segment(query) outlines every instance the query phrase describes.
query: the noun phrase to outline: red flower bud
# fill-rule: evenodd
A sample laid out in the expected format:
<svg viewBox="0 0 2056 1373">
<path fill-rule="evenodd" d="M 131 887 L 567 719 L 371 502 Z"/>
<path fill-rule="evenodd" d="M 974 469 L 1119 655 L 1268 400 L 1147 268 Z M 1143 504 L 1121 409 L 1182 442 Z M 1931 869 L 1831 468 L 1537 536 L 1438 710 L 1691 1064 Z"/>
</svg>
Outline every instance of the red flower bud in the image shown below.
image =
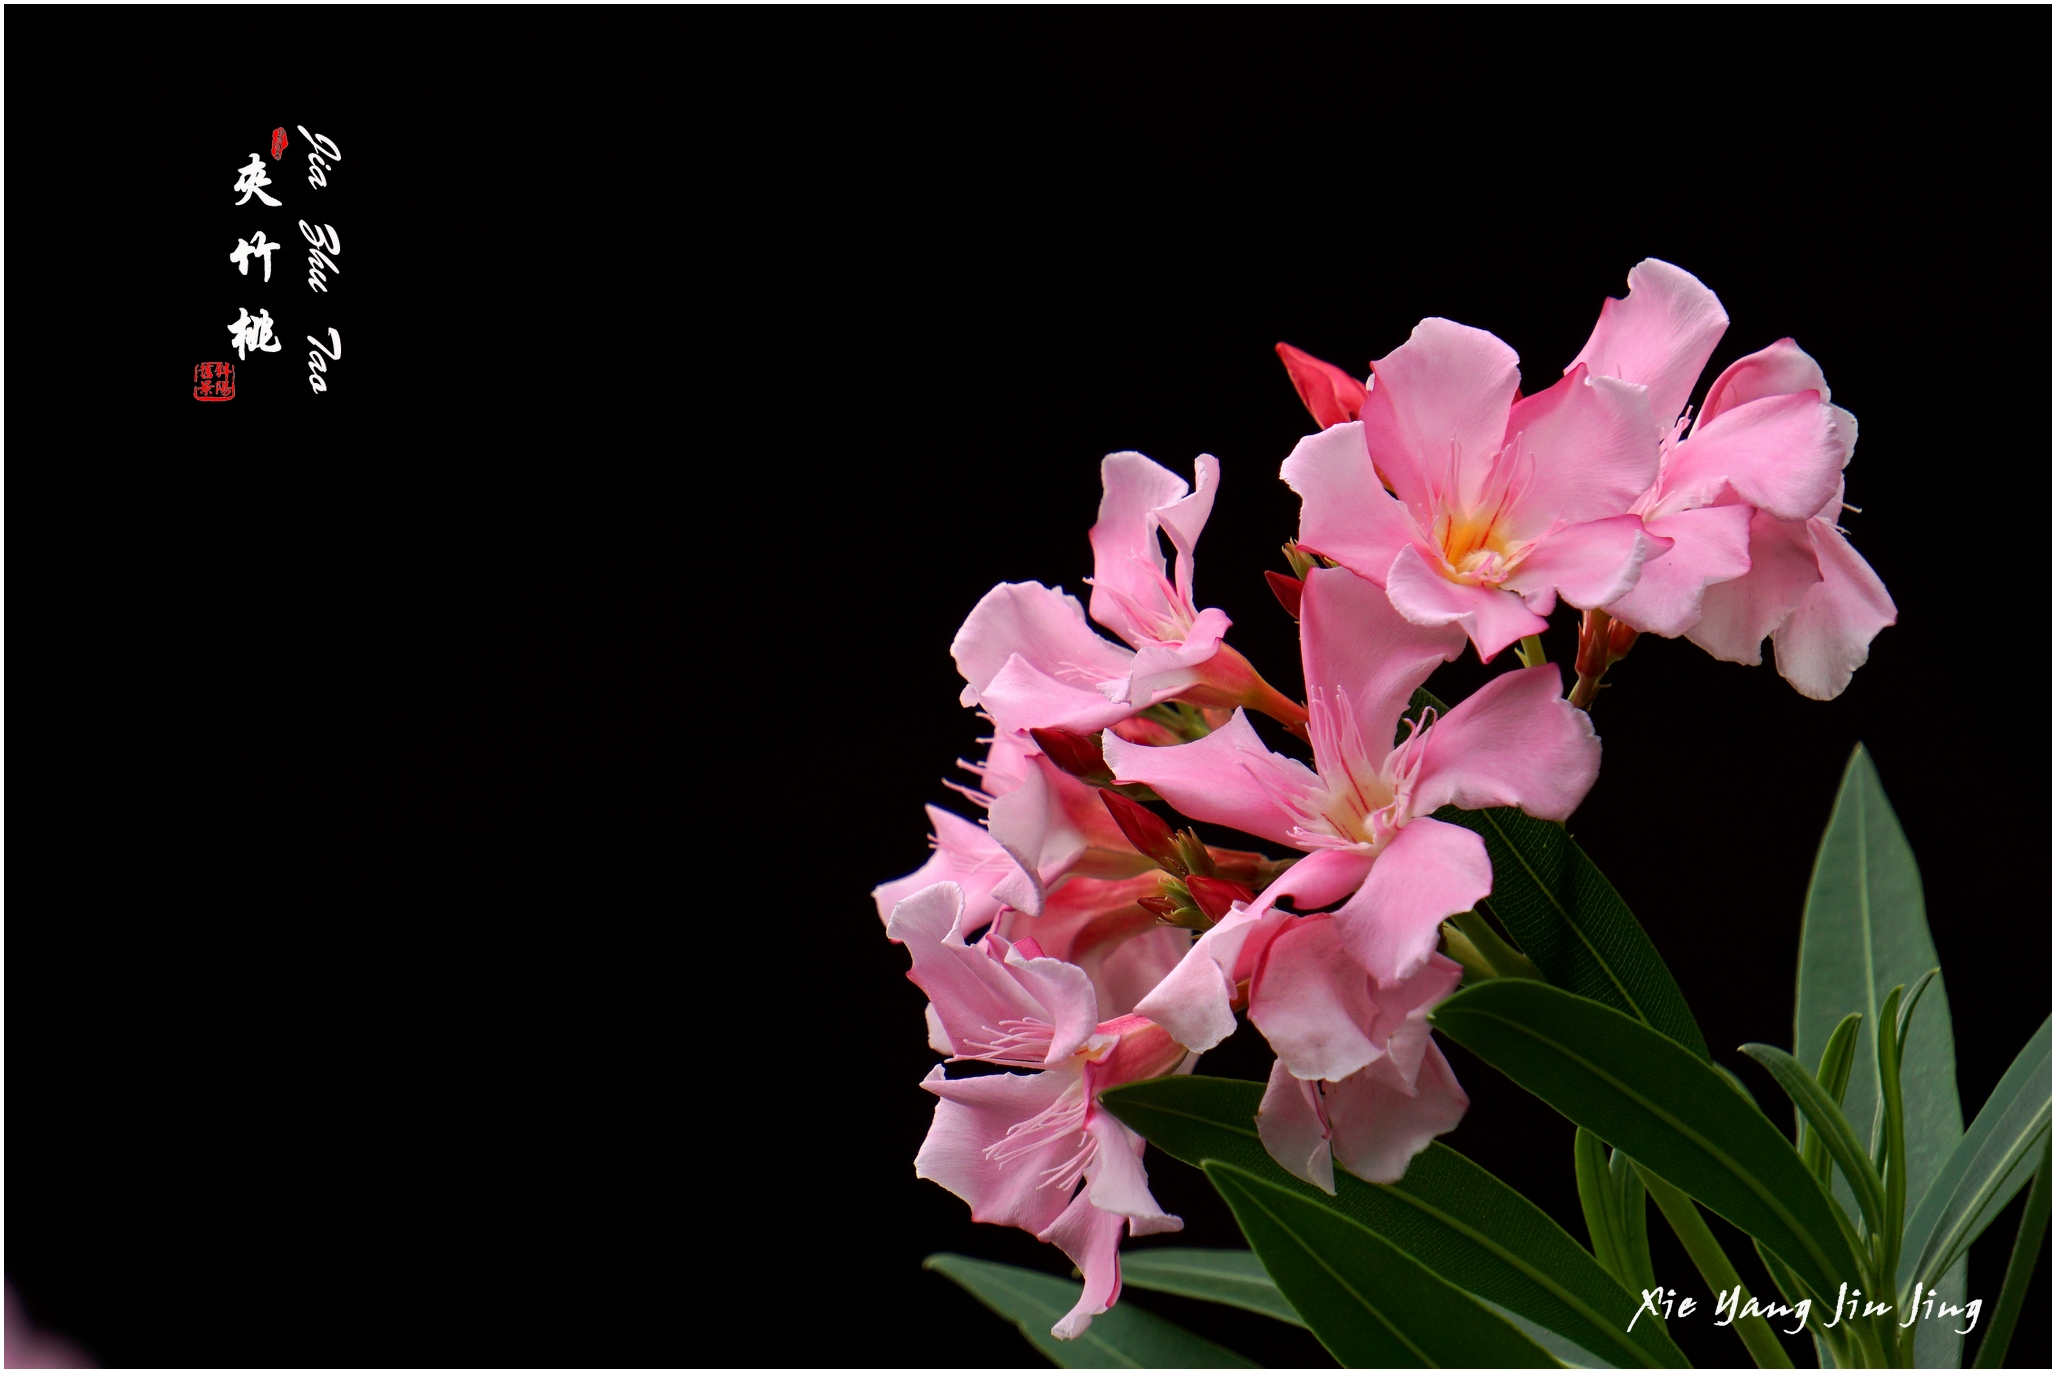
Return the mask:
<svg viewBox="0 0 2056 1373">
<path fill-rule="evenodd" d="M 1337 366 L 1318 359 L 1288 344 L 1279 342 L 1276 350 L 1304 404 L 1323 429 L 1357 419 L 1367 396 L 1368 387 Z"/>
<path fill-rule="evenodd" d="M 1268 584 L 1281 605 L 1297 621 L 1300 617 L 1300 607 L 1304 589 L 1304 581 L 1267 569 L 1264 574 Z"/>
<path fill-rule="evenodd" d="M 1103 787 L 1100 794 L 1110 813 L 1124 834 L 1136 848 L 1166 870 L 1181 878 L 1189 871 L 1180 855 L 1174 834 L 1166 822 L 1144 806 Z"/>
<path fill-rule="evenodd" d="M 1249 902 L 1255 900 L 1255 893 L 1241 884 L 1223 879 L 1198 876 L 1185 878 L 1185 884 L 1194 901 L 1210 922 L 1217 922 L 1227 914 L 1235 901 Z"/>
<path fill-rule="evenodd" d="M 1096 785 L 1104 785 L 1113 781 L 1111 769 L 1105 763 L 1097 735 L 1086 735 L 1058 728 L 1035 728 L 1028 732 L 1047 758 L 1064 772 Z"/>
</svg>

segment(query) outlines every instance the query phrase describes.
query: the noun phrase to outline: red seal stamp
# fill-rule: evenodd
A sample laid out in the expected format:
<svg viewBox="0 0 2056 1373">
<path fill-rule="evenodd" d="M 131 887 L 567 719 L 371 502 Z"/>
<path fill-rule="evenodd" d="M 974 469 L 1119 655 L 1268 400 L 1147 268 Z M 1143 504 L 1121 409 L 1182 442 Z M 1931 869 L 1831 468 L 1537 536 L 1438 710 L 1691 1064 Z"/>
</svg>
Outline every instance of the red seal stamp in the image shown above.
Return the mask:
<svg viewBox="0 0 2056 1373">
<path fill-rule="evenodd" d="M 194 367 L 194 399 L 201 401 L 231 401 L 235 396 L 234 365 L 222 362 L 202 362 Z"/>
<path fill-rule="evenodd" d="M 274 129 L 271 139 L 271 156 L 275 162 L 282 154 L 288 143 L 287 136 L 282 126 Z"/>
</svg>

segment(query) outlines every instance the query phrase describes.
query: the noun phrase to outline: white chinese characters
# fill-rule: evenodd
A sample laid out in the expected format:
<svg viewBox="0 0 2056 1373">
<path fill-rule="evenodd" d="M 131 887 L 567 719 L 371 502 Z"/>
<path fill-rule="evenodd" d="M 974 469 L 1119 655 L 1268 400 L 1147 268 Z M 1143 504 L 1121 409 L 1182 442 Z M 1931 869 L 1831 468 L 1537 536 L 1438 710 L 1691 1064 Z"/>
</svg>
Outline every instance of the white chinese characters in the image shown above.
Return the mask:
<svg viewBox="0 0 2056 1373">
<path fill-rule="evenodd" d="M 246 356 L 246 349 L 273 352 L 281 351 L 281 344 L 272 337 L 273 322 L 267 309 L 261 309 L 257 317 L 252 318 L 246 308 L 239 307 L 239 319 L 227 326 L 240 361 Z"/>
<path fill-rule="evenodd" d="M 241 169 L 234 191 L 242 193 L 242 199 L 237 202 L 239 206 L 247 203 L 251 195 L 255 194 L 266 206 L 279 207 L 282 203 L 259 188 L 271 184 L 265 172 L 261 156 L 252 152 L 249 164 Z"/>
<path fill-rule="evenodd" d="M 237 266 L 240 274 L 247 277 L 249 259 L 254 256 L 261 257 L 264 271 L 263 278 L 267 283 L 270 279 L 271 255 L 281 245 L 267 241 L 264 231 L 258 231 L 252 240 L 239 239 L 237 248 L 229 255 L 229 260 Z"/>
</svg>

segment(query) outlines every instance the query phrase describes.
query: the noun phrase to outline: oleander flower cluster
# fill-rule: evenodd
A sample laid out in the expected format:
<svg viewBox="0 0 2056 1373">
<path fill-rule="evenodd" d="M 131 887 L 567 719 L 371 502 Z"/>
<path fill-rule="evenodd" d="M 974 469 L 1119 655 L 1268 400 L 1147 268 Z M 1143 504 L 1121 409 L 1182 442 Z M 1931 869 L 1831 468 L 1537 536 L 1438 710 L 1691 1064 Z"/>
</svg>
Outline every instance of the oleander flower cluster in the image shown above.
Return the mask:
<svg viewBox="0 0 2056 1373">
<path fill-rule="evenodd" d="M 1429 1029 L 1428 1014 L 1464 977 L 1443 929 L 1492 893 L 1492 868 L 1479 835 L 1435 812 L 1512 806 L 1546 821 L 1568 819 L 1596 780 L 1602 749 L 1588 713 L 1606 672 L 1642 634 L 1688 639 L 1719 659 L 1757 665 L 1768 637 L 1781 675 L 1809 698 L 1839 695 L 1896 609 L 1838 523 L 1856 430 L 1812 359 L 1786 338 L 1728 365 L 1693 411 L 1687 403 L 1729 321 L 1714 293 L 1680 268 L 1643 261 L 1558 380 L 1526 393 L 1515 352 L 1490 332 L 1429 318 L 1363 379 L 1280 343 L 1286 370 L 1319 427 L 1286 456 L 1279 475 L 1302 500 L 1289 574 L 1266 574 L 1299 630 L 1303 699 L 1281 692 L 1229 643 L 1230 618 L 1198 601 L 1195 553 L 1224 481 L 1217 459 L 1198 456 L 1191 481 L 1136 452 L 1104 458 L 1088 601 L 1035 581 L 997 585 L 973 608 L 951 644 L 968 706 L 990 727 L 963 794 L 983 816 L 928 807 L 934 855 L 919 870 L 875 889 L 878 913 L 926 997 L 935 1116 L 915 1169 L 968 1202 L 975 1220 L 1020 1227 L 1064 1251 L 1084 1275 L 1083 1297 L 1052 1333 L 1073 1338 L 1119 1298 L 1121 1239 L 1180 1229 L 1152 1195 L 1143 1140 L 1098 1103 L 1107 1087 L 1185 1071 L 1248 1020 L 1276 1054 L 1256 1129 L 1279 1166 L 1332 1194 L 1336 1167 L 1373 1182 L 1397 1181 L 1413 1157 L 1461 1121 L 1469 1101 Z M 1516 644 L 1521 661 L 1442 714 L 1411 704 L 1434 670 L 1470 648 L 1487 664 Z M 1581 613 L 1573 682 L 1543 658 L 1538 637 L 1562 601 Z M 1166 814 L 1248 836 L 1247 848 L 1213 844 Z"/>
</svg>

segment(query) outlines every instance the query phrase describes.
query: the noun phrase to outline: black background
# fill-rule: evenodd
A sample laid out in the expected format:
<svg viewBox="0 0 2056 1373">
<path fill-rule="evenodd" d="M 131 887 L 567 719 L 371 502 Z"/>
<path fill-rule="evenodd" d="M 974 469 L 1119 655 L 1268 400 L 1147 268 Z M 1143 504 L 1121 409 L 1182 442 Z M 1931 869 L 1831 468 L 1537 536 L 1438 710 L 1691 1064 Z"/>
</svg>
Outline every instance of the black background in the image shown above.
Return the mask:
<svg viewBox="0 0 2056 1373">
<path fill-rule="evenodd" d="M 579 22 L 535 11 L 272 20 L 256 53 L 199 24 L 14 12 L 9 30 L 13 882 L 7 929 L 7 1273 L 36 1316 L 112 1364 L 1014 1364 L 1036 1356 L 919 1259 L 946 1248 L 1063 1271 L 1062 1258 L 911 1176 L 929 1108 L 919 1001 L 866 893 L 924 858 L 921 806 L 976 735 L 946 649 L 955 625 L 996 580 L 1082 583 L 1101 453 L 1133 447 L 1185 472 L 1201 450 L 1223 459 L 1226 492 L 1203 542 L 1199 591 L 1274 682 L 1298 687 L 1292 628 L 1261 582 L 1296 514 L 1275 467 L 1309 425 L 1269 348 L 1283 338 L 1360 372 L 1430 313 L 1494 330 L 1551 379 L 1643 255 L 1680 263 L 1719 292 L 1734 322 L 1711 367 L 1792 334 L 1861 422 L 1848 526 L 1901 609 L 1846 695 L 1828 705 L 1680 643 L 1640 644 L 1597 709 L 1606 767 L 1572 828 L 1651 930 L 1721 1057 L 1768 1093 L 1729 1045 L 1789 1038 L 1800 901 L 1844 759 L 1867 742 L 1919 858 L 1953 1007 L 1966 1117 L 2046 1012 L 2049 962 L 2045 661 L 2049 262 L 2046 13 L 1635 14 L 722 12 Z M 190 401 L 198 318 L 194 178 L 234 181 L 203 154 L 286 127 L 294 143 L 270 191 L 300 217 L 300 123 L 336 138 L 349 327 L 325 397 L 308 394 L 298 323 L 226 406 Z M 1451 1141 L 1579 1228 L 1566 1123 L 1453 1051 L 1475 1106 Z M 1271 1363 L 1319 1361 L 1317 1346 L 1261 1320 L 1139 1292 L 1130 1297 Z M 1199 1245 L 1236 1240 L 1197 1173 L 1157 1159 L 1157 1193 Z M 2045 1366 L 2050 1308 L 2038 1285 L 2011 1361 Z M 1689 1320 L 1672 1328 L 1700 1362 L 1739 1360 L 1732 1334 Z M 1971 1291 L 1995 1300 L 2011 1219 L 1974 1251 Z M 1242 1035 L 1205 1070 L 1258 1076 L 1265 1055 Z M 1690 1294 L 1699 1280 L 1660 1235 L 1657 1271 Z M 294 232 L 272 274 L 304 296 Z M 1437 676 L 1446 697 L 1483 680 L 1473 661 Z"/>
</svg>

